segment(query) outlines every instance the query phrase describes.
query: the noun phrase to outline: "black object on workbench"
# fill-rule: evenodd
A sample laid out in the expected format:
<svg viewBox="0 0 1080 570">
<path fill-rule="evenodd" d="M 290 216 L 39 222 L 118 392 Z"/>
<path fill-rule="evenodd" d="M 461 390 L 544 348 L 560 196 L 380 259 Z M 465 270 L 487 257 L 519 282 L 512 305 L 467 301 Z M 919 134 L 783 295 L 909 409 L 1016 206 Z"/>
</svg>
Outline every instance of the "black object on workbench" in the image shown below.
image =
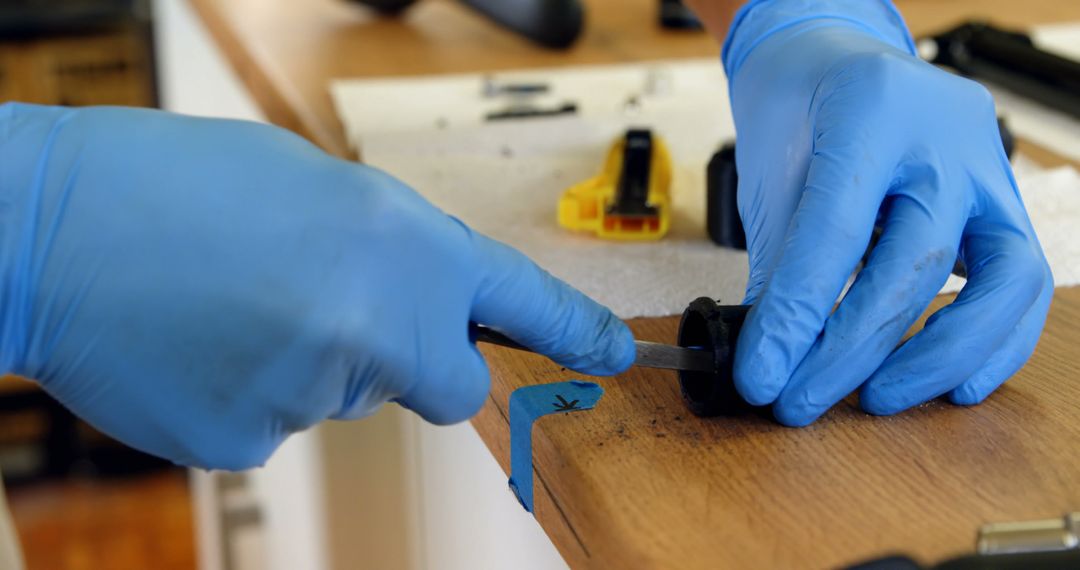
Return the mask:
<svg viewBox="0 0 1080 570">
<path fill-rule="evenodd" d="M 485 121 L 497 121 L 517 119 L 540 118 L 576 114 L 577 110 L 577 103 L 569 102 L 565 102 L 560 105 L 554 107 L 546 108 L 529 105 L 514 105 L 502 110 L 492 112 L 485 115 Z"/>
<path fill-rule="evenodd" d="M 706 175 L 706 223 L 708 235 L 713 242 L 720 246 L 746 250 L 746 235 L 738 209 L 737 197 L 738 179 L 736 163 L 736 148 L 734 142 L 727 142 L 712 157 L 707 166 Z M 1015 146 L 1015 141 L 1003 118 L 998 117 L 998 125 L 1003 147 L 1007 157 L 1012 158 Z M 877 227 L 870 248 L 875 244 L 882 230 Z M 963 272 L 955 272 L 959 275 L 964 276 Z"/>
<path fill-rule="evenodd" d="M 668 29 L 691 30 L 698 30 L 702 29 L 702 25 L 700 21 L 692 11 L 683 4 L 682 0 L 659 0 L 659 21 L 661 26 Z"/>
<path fill-rule="evenodd" d="M 9 39 L 71 33 L 82 34 L 112 30 L 133 24 L 142 23 L 147 12 L 146 2 L 142 0 L 86 0 L 10 1 L 0 3 L 0 38 Z"/>
<path fill-rule="evenodd" d="M 1080 568 L 1080 549 L 1073 548 L 1068 550 L 965 556 L 954 558 L 932 566 L 924 566 L 905 556 L 891 556 L 847 567 L 846 570 L 1058 570 L 1072 568 Z"/>
<path fill-rule="evenodd" d="M 1027 34 L 1005 30 L 980 22 L 969 22 L 927 39 L 936 43 L 936 52 L 930 62 L 950 67 L 962 74 L 977 80 L 984 80 L 999 84 L 1019 94 L 1080 118 L 1080 62 L 1039 49 Z"/>
<path fill-rule="evenodd" d="M 615 201 L 606 209 L 609 215 L 655 217 L 658 213 L 657 208 L 648 204 L 648 197 L 653 151 L 652 132 L 647 129 L 629 129 L 625 135 L 622 168 L 616 190 Z"/>
<path fill-rule="evenodd" d="M 584 17 L 584 10 L 579 0 L 458 0 L 463 4 L 475 10 L 498 24 L 543 46 L 558 49 L 569 47 L 579 36 L 583 27 Z M 366 5 L 388 15 L 397 15 L 413 4 L 417 0 L 352 0 Z"/>
<path fill-rule="evenodd" d="M 729 142 L 716 152 L 708 163 L 706 175 L 706 225 L 710 239 L 718 245 L 742 250 L 746 250 L 746 236 L 738 209 L 737 198 L 738 177 L 736 166 L 734 142 Z"/>
</svg>

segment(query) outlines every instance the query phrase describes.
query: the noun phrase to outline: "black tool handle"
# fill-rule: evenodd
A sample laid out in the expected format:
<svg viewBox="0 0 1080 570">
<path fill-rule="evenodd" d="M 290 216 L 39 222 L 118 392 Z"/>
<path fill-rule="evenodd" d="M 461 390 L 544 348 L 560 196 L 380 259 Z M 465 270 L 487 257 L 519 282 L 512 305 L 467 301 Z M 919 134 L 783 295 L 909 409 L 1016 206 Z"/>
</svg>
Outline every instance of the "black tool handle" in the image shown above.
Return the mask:
<svg viewBox="0 0 1080 570">
<path fill-rule="evenodd" d="M 937 52 L 931 62 L 952 67 L 966 76 L 999 84 L 1015 92 L 1074 116 L 1080 118 L 1080 63 L 1053 53 L 1039 49 L 1027 35 L 998 28 L 982 22 L 970 22 L 930 38 L 937 44 Z"/>
<path fill-rule="evenodd" d="M 513 349 L 532 352 L 529 348 L 517 342 L 505 335 L 486 326 L 470 322 L 469 325 L 469 337 L 472 342 L 482 342 L 501 346 Z"/>
</svg>

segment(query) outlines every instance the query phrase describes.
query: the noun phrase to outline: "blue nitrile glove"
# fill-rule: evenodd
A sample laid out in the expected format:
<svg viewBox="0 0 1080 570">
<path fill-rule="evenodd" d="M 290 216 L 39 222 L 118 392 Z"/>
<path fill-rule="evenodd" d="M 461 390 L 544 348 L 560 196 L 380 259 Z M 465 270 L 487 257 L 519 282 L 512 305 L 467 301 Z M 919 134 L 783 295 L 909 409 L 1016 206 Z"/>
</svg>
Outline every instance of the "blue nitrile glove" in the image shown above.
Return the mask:
<svg viewBox="0 0 1080 570">
<path fill-rule="evenodd" d="M 96 427 L 133 446 L 186 465 L 234 469 L 260 465 L 287 435 L 328 418 L 357 418 L 393 398 L 435 424 L 461 421 L 477 411 L 488 393 L 489 377 L 484 361 L 468 337 L 469 320 L 491 325 L 568 367 L 587 373 L 612 374 L 627 368 L 635 356 L 631 333 L 609 311 L 537 267 L 518 251 L 476 233 L 432 206 L 400 182 L 375 170 L 332 158 L 286 130 L 252 123 L 189 118 L 153 111 L 111 108 L 77 110 L 11 104 L 0 106 L 0 295 L 0 367 L 37 380 L 49 393 Z"/>
<path fill-rule="evenodd" d="M 739 206 L 747 234 L 750 269 L 746 303 L 754 303 L 738 342 L 734 373 L 739 392 L 753 405 L 773 404 L 777 420 L 792 427 L 808 424 L 861 385 L 861 407 L 872 414 L 892 414 L 945 394 L 956 404 L 977 404 L 1017 371 L 1034 351 L 1052 297 L 1052 277 L 1022 203 L 1001 143 L 992 98 L 982 86 L 938 69 L 916 57 L 911 39 L 893 5 L 883 0 L 753 0 L 737 14 L 723 51 L 738 136 Z M 969 280 L 954 303 L 934 314 L 924 330 L 897 349 L 897 344 L 945 283 L 958 253 L 966 265 Z M 881 240 L 834 313 L 833 306 L 868 244 L 876 221 L 884 228 Z"/>
</svg>

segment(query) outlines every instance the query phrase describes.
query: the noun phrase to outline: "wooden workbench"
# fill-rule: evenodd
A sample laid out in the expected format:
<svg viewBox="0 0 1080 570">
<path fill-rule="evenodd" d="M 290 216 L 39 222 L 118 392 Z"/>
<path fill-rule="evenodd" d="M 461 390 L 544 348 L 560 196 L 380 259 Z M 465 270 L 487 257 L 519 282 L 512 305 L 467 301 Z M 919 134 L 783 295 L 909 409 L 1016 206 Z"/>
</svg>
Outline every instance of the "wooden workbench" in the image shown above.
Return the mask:
<svg viewBox="0 0 1080 570">
<path fill-rule="evenodd" d="M 1080 339 L 1080 289 L 1058 290 L 1040 346 L 1028 366 L 985 403 L 968 409 L 935 402 L 892 418 L 875 418 L 862 414 L 853 401 L 844 402 L 810 428 L 788 429 L 757 415 L 703 421 L 683 410 L 673 373 L 636 369 L 616 378 L 599 380 L 607 392 L 596 410 L 543 419 L 535 427 L 536 517 L 567 561 L 575 568 L 825 567 L 895 551 L 907 552 L 929 561 L 972 549 L 976 527 L 985 522 L 1051 517 L 1080 508 L 1080 363 L 1075 347 Z M 352 156 L 332 108 L 326 84 L 333 78 L 476 71 L 716 55 L 720 48 L 702 34 L 662 32 L 654 24 L 655 2 L 648 0 L 588 0 L 588 33 L 568 52 L 544 51 L 497 29 L 466 10 L 446 1 L 426 0 L 402 21 L 381 20 L 339 0 L 191 0 L 271 121 L 294 130 L 339 156 Z M 900 7 L 917 36 L 974 16 L 1013 26 L 1080 19 L 1080 3 L 1055 0 L 899 0 Z M 504 469 L 509 469 L 507 397 L 519 385 L 564 380 L 569 374 L 541 358 L 500 349 L 485 349 L 493 376 L 492 398 L 472 422 Z M 630 324 L 639 338 L 672 342 L 678 318 L 638 319 Z M 1051 154 L 1026 145 L 1024 150 L 1048 165 L 1063 161 Z"/>
</svg>

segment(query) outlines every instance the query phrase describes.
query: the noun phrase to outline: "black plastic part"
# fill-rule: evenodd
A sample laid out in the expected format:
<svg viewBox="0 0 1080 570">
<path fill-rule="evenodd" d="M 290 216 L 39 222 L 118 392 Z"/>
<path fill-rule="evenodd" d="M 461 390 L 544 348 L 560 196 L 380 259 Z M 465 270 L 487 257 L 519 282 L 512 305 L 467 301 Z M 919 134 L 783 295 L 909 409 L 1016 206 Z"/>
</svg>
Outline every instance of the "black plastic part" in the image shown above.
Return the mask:
<svg viewBox="0 0 1080 570">
<path fill-rule="evenodd" d="M 913 560 L 904 556 L 890 556 L 847 567 L 845 570 L 919 570 L 926 568 L 933 570 L 1055 570 L 1080 568 L 1080 549 L 1073 548 L 1068 550 L 1040 552 L 985 555 L 968 555 L 956 558 L 928 567 L 921 566 Z"/>
<path fill-rule="evenodd" d="M 997 28 L 982 22 L 970 22 L 933 37 L 938 49 L 933 63 L 948 66 L 969 77 L 999 84 L 1015 92 L 1080 118 L 1080 63 L 1053 53 L 1038 49 L 1027 35 Z"/>
<path fill-rule="evenodd" d="M 354 0 L 360 3 L 368 6 L 385 15 L 395 15 L 399 14 L 409 7 L 414 4 L 417 0 Z"/>
<path fill-rule="evenodd" d="M 708 163 L 706 175 L 706 222 L 708 235 L 713 242 L 720 246 L 746 250 L 745 231 L 739 214 L 737 201 L 738 179 L 736 164 L 736 148 L 734 142 L 727 142 L 716 152 Z M 1015 140 L 1004 119 L 999 116 L 998 127 L 1003 147 L 1008 158 L 1012 158 L 1015 148 Z M 953 271 L 957 276 L 966 277 L 966 271 L 962 262 L 958 259 Z M 867 251 L 867 255 L 880 236 L 881 228 L 877 227 Z"/>
<path fill-rule="evenodd" d="M 718 245 L 742 250 L 746 250 L 746 238 L 744 229 L 738 210 L 737 198 L 738 178 L 735 157 L 735 144 L 731 142 L 726 144 L 714 154 L 707 166 L 706 179 L 706 220 L 707 230 L 711 240 Z"/>
<path fill-rule="evenodd" d="M 147 3 L 142 0 L 57 0 L 47 1 L 10 0 L 0 3 L 0 39 L 27 39 L 43 35 L 74 34 L 111 29 L 145 20 L 148 13 Z"/>
<path fill-rule="evenodd" d="M 693 301 L 683 313 L 679 328 L 677 345 L 684 347 L 704 347 L 713 349 L 715 361 L 715 370 L 713 374 L 691 371 L 679 371 L 678 375 L 682 396 L 685 404 L 692 413 L 700 417 L 709 417 L 721 415 L 732 415 L 747 410 L 750 406 L 736 393 L 732 372 L 736 341 L 750 307 L 746 305 L 720 305 L 712 299 L 703 297 Z"/>
<path fill-rule="evenodd" d="M 608 214 L 623 216 L 644 217 L 653 217 L 658 215 L 656 208 L 648 204 L 649 183 L 653 150 L 652 133 L 646 129 L 629 129 L 625 136 L 622 169 L 620 173 L 614 202 L 607 210 Z"/>
<path fill-rule="evenodd" d="M 543 46 L 558 49 L 569 47 L 580 36 L 584 22 L 584 10 L 579 0 L 459 0 L 464 4 L 497 23 Z M 352 0 L 370 7 L 386 15 L 395 15 L 401 13 L 417 0 Z"/>
<path fill-rule="evenodd" d="M 1041 552 L 966 556 L 947 561 L 934 566 L 934 570 L 1049 570 L 1072 569 L 1080 568 L 1080 549 L 1074 548 L 1069 550 Z"/>
<path fill-rule="evenodd" d="M 567 48 L 580 36 L 584 21 L 584 10 L 579 0 L 461 0 L 463 4 L 471 7 L 499 24 L 512 30 L 543 46 L 558 49 Z"/>
<path fill-rule="evenodd" d="M 568 102 L 556 107 L 546 108 L 527 106 L 520 106 L 510 107 L 506 109 L 489 113 L 485 117 L 485 121 L 495 121 L 515 119 L 540 118 L 547 117 L 576 114 L 578 106 L 574 103 Z"/>
<path fill-rule="evenodd" d="M 702 29 L 702 25 L 700 21 L 692 11 L 684 5 L 681 0 L 659 0 L 659 21 L 661 26 L 669 29 L 692 30 L 698 30 Z"/>
<path fill-rule="evenodd" d="M 900 555 L 892 555 L 859 563 L 855 565 L 846 567 L 844 570 L 923 570 L 923 567 L 914 560 L 906 556 Z"/>
</svg>

